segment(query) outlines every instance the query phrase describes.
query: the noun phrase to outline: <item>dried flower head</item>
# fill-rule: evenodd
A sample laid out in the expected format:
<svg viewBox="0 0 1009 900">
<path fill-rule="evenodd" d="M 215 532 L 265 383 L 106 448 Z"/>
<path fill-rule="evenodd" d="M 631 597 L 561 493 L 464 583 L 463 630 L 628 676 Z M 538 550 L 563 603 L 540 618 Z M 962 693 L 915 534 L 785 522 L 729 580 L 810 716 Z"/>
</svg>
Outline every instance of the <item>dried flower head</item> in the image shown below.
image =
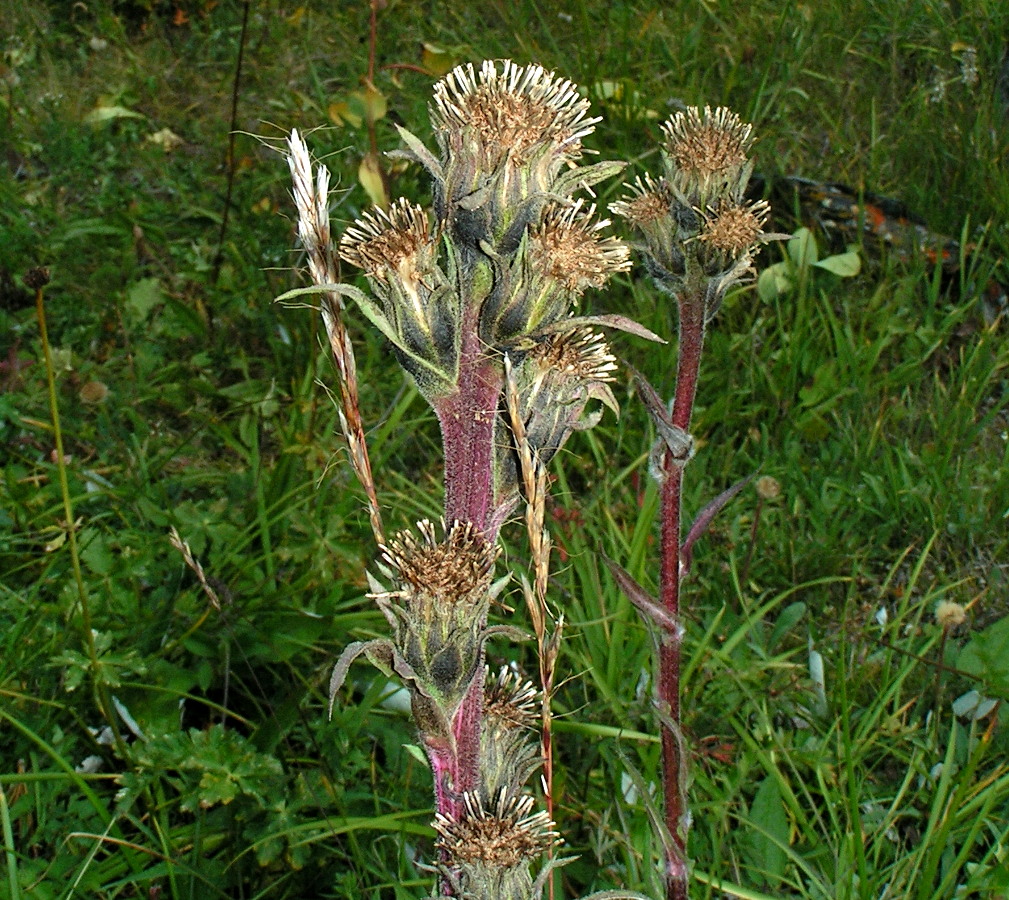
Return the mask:
<svg viewBox="0 0 1009 900">
<path fill-rule="evenodd" d="M 531 227 L 528 246 L 529 262 L 534 270 L 545 274 L 559 283 L 572 295 L 579 295 L 588 287 L 598 288 L 603 286 L 614 273 L 630 269 L 629 247 L 616 237 L 600 237 L 599 232 L 611 223 L 608 219 L 593 221 L 595 206 L 591 206 L 584 212 L 580 200 L 569 207 L 553 207 L 546 214 L 540 224 Z"/>
<path fill-rule="evenodd" d="M 437 247 L 431 235 L 427 216 L 421 207 L 412 204 L 403 197 L 393 203 L 388 212 L 378 208 L 366 214 L 347 229 L 340 241 L 340 256 L 346 261 L 362 269 L 370 276 L 386 283 L 393 277 L 414 288 L 414 292 L 433 262 Z"/>
<path fill-rule="evenodd" d="M 436 846 L 450 858 L 453 864 L 462 868 L 471 867 L 477 870 L 526 868 L 546 851 L 559 842 L 559 836 L 546 811 L 531 813 L 535 800 L 529 795 L 518 796 L 501 789 L 486 804 L 478 791 L 464 794 L 463 815 L 456 819 L 438 813 L 433 826 L 438 834 Z"/>
<path fill-rule="evenodd" d="M 484 716 L 481 724 L 480 765 L 483 791 L 486 796 L 495 796 L 500 790 L 515 795 L 520 794 L 531 775 L 542 763 L 539 744 L 533 738 L 530 730 L 537 721 L 539 693 L 531 682 L 522 679 L 506 667 L 501 669 L 497 678 L 484 685 Z"/>
<path fill-rule="evenodd" d="M 757 479 L 755 483 L 756 490 L 760 498 L 766 501 L 772 501 L 777 499 L 781 495 L 782 489 L 781 483 L 772 476 L 766 475 Z"/>
<path fill-rule="evenodd" d="M 752 126 L 742 122 L 736 114 L 724 106 L 713 110 L 705 106 L 703 113 L 697 107 L 691 107 L 675 114 L 661 126 L 664 136 L 664 149 L 677 186 L 688 198 L 698 194 L 702 200 L 709 200 L 709 188 L 718 185 L 735 186 L 747 165 L 747 154 L 752 143 Z"/>
<path fill-rule="evenodd" d="M 431 230 L 425 210 L 401 198 L 386 212 L 379 209 L 366 214 L 347 229 L 339 245 L 343 260 L 364 269 L 381 309 L 375 313 L 384 319 L 384 332 L 391 340 L 399 360 L 428 399 L 451 392 L 455 381 L 458 356 L 458 298 L 452 282 L 443 272 L 438 263 L 440 240 Z M 342 286 L 343 292 L 350 293 L 367 308 L 369 302 L 363 293 L 349 286 Z"/>
<path fill-rule="evenodd" d="M 710 209 L 703 215 L 703 223 L 699 239 L 705 242 L 726 262 L 751 254 L 763 235 L 763 227 L 767 220 L 770 210 L 768 203 L 762 200 L 749 204 L 739 204 L 723 201 L 714 209 Z"/>
<path fill-rule="evenodd" d="M 598 163 L 589 167 L 575 167 L 575 160 L 582 155 L 582 140 L 600 119 L 588 117 L 589 104 L 573 84 L 536 65 L 523 67 L 509 61 L 485 61 L 477 72 L 470 63 L 456 68 L 436 85 L 430 112 L 441 158 L 436 160 L 415 136 L 400 130 L 410 149 L 408 154 L 425 165 L 434 177 L 434 205 L 437 216 L 453 239 L 463 259 L 479 258 L 487 243 L 500 255 L 513 255 L 529 225 L 538 219 L 550 197 L 565 200 L 572 194 L 622 170 L 623 163 Z"/>
<path fill-rule="evenodd" d="M 532 727 L 537 721 L 539 693 L 531 681 L 524 680 L 509 667 L 502 667 L 496 679 L 487 682 L 484 691 L 484 716 L 503 729 L 526 729 Z"/>
<path fill-rule="evenodd" d="M 406 598 L 431 597 L 447 605 L 468 605 L 481 603 L 487 596 L 498 549 L 489 543 L 475 526 L 467 522 L 456 522 L 449 528 L 443 541 L 438 541 L 434 524 L 427 519 L 417 524 L 420 537 L 409 531 L 401 532 L 382 550 L 383 558 L 394 570 L 401 589 L 386 595 Z"/>
<path fill-rule="evenodd" d="M 579 328 L 571 331 L 550 335 L 539 342 L 530 350 L 527 360 L 531 366 L 535 368 L 537 385 L 547 381 L 555 383 L 559 381 L 567 382 L 576 381 L 582 384 L 593 382 L 610 382 L 614 380 L 614 373 L 618 368 L 616 361 L 603 334 L 593 331 L 589 328 Z"/>
<path fill-rule="evenodd" d="M 937 605 L 935 611 L 935 617 L 938 624 L 945 630 L 952 629 L 963 625 L 966 620 L 966 610 L 961 604 L 951 601 L 940 601 Z"/>
<path fill-rule="evenodd" d="M 537 65 L 521 66 L 504 59 L 500 73 L 496 61 L 483 61 L 478 75 L 471 64 L 457 67 L 436 84 L 431 112 L 432 123 L 444 148 L 464 148 L 476 155 L 478 168 L 489 173 L 506 159 L 515 166 L 525 165 L 537 149 L 549 145 L 560 158 L 573 159 L 580 155 L 582 138 L 591 133 L 599 118 L 587 118 L 589 102 L 579 94 L 576 86 Z"/>
<path fill-rule="evenodd" d="M 674 196 L 666 179 L 655 180 L 647 173 L 643 176 L 636 177 L 635 182 L 625 185 L 631 192 L 622 199 L 611 204 L 610 211 L 628 220 L 630 224 L 645 231 L 669 217 L 674 200 Z"/>
</svg>

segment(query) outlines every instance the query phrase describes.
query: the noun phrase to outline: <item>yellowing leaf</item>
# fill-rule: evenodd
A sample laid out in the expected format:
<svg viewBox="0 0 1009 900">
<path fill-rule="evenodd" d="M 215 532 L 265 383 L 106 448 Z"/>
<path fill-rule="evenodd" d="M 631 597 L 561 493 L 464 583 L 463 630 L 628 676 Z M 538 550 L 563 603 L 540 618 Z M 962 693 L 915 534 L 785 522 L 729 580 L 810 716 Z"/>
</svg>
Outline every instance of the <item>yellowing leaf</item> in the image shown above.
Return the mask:
<svg viewBox="0 0 1009 900">
<path fill-rule="evenodd" d="M 295 27 L 300 25 L 306 13 L 306 8 L 303 4 L 287 16 L 287 20 L 288 24 Z"/>
<path fill-rule="evenodd" d="M 147 136 L 146 140 L 159 146 L 166 152 L 171 152 L 183 144 L 184 140 L 168 128 L 164 128 Z"/>
<path fill-rule="evenodd" d="M 143 114 L 131 110 L 125 107 L 118 105 L 100 105 L 87 114 L 84 118 L 85 123 L 95 125 L 121 118 L 146 118 Z"/>
<path fill-rule="evenodd" d="M 454 55 L 444 48 L 424 41 L 421 46 L 422 50 L 422 66 L 427 72 L 436 77 L 440 77 L 448 73 L 455 65 Z"/>
<path fill-rule="evenodd" d="M 341 125 L 348 124 L 352 127 L 356 128 L 360 128 L 363 123 L 363 116 L 353 110 L 348 102 L 344 101 L 338 101 L 330 104 L 328 108 L 328 114 L 331 120 L 334 124 Z"/>
<path fill-rule="evenodd" d="M 363 105 L 366 120 L 370 125 L 386 116 L 387 108 L 387 101 L 384 95 L 373 86 L 368 86 L 365 90 L 354 95 L 360 97 Z"/>
<path fill-rule="evenodd" d="M 382 171 L 377 155 L 369 152 L 362 160 L 358 169 L 358 180 L 367 193 L 373 204 L 383 209 L 389 209 L 389 200 Z"/>
</svg>

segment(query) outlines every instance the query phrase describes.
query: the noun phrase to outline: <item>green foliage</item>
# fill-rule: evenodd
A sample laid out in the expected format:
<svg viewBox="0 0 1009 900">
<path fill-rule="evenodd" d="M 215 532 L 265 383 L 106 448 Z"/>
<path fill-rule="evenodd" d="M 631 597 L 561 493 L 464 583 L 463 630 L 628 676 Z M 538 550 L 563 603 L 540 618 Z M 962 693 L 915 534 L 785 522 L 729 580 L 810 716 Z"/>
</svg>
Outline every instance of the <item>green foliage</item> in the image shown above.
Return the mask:
<svg viewBox="0 0 1009 900">
<path fill-rule="evenodd" d="M 270 299 L 296 287 L 287 172 L 267 144 L 297 126 L 340 178 L 334 223 L 355 218 L 370 200 L 358 176 L 373 135 L 380 152 L 399 148 L 398 122 L 425 139 L 431 74 L 456 61 L 503 57 L 539 62 L 586 86 L 604 118 L 592 140 L 602 159 L 629 159 L 651 168 L 658 122 L 681 103 L 729 104 L 755 126 L 758 171 L 836 180 L 901 197 L 936 231 L 983 244 L 949 280 L 929 262 L 859 248 L 857 260 L 819 233 L 767 254 L 776 290 L 731 293 L 708 333 L 686 503 L 689 515 L 751 472 L 776 479 L 781 495 L 764 501 L 748 486 L 699 541 L 686 591 L 685 736 L 692 755 L 694 897 L 952 900 L 1009 893 L 1006 645 L 1009 353 L 1004 322 L 986 319 L 983 295 L 1009 245 L 998 226 L 1009 198 L 1004 159 L 1009 132 L 999 78 L 1009 13 L 1004 3 L 835 3 L 503 3 L 391 4 L 380 12 L 374 94 L 360 79 L 368 71 L 366 4 L 254 5 L 241 96 L 234 206 L 219 248 L 230 83 L 240 20 L 240 4 L 183 4 L 189 23 L 175 26 L 163 4 L 74 4 L 4 3 L 0 146 L 0 266 L 18 287 L 0 302 L 0 898 L 419 898 L 432 886 L 414 859 L 430 857 L 430 774 L 410 748 L 416 737 L 381 679 L 348 685 L 327 721 L 326 682 L 341 647 L 383 633 L 362 574 L 374 554 L 366 514 L 342 456 L 320 325 L 313 313 L 270 306 Z M 647 478 L 648 421 L 628 385 L 617 385 L 623 416 L 571 441 L 555 466 L 553 607 L 566 617 L 556 702 L 557 820 L 577 861 L 556 872 L 559 898 L 620 886 L 659 895 L 654 829 L 658 758 L 649 664 L 654 641 L 599 561 L 601 551 L 654 590 L 656 491 Z M 363 318 L 351 318 L 370 440 L 390 529 L 438 513 L 441 471 L 433 420 Z M 52 267 L 46 302 L 83 584 L 91 609 L 97 664 L 91 657 L 69 548 L 34 307 L 18 276 L 40 263 Z M 595 307 L 618 310 L 666 337 L 676 333 L 668 303 L 635 273 Z M 618 336 L 620 351 L 665 395 L 671 394 L 673 353 Z M 430 199 L 421 167 L 381 159 L 390 194 Z M 944 636 L 932 613 L 943 599 L 966 607 L 966 621 Z M 189 544 L 217 604 L 167 539 L 172 525 Z M 528 554 L 519 527 L 506 525 L 507 560 L 521 570 Z M 105 732 L 99 692 L 107 692 L 121 742 Z M 596 186 L 601 207 L 622 194 L 616 179 Z"/>
</svg>

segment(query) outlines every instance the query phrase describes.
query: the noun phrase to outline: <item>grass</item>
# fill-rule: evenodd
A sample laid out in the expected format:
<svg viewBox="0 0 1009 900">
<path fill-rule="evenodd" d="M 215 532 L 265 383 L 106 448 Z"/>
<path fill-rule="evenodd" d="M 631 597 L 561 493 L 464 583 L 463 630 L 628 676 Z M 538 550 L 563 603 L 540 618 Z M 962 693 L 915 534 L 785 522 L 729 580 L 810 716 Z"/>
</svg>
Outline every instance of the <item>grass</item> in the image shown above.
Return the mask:
<svg viewBox="0 0 1009 900">
<path fill-rule="evenodd" d="M 173 25 L 169 6 L 51 3 L 4 6 L 0 268 L 16 278 L 0 308 L 0 829 L 0 898 L 416 898 L 430 889 L 429 779 L 406 718 L 385 702 L 389 687 L 355 668 L 355 693 L 326 720 L 328 672 L 344 644 L 384 632 L 363 580 L 373 552 L 366 513 L 341 453 L 334 407 L 318 382 L 332 378 L 313 315 L 271 306 L 271 298 L 297 285 L 286 166 L 267 144 L 297 126 L 342 180 L 335 219 L 350 221 L 369 204 L 356 170 L 370 143 L 366 126 L 329 117 L 358 90 L 367 66 L 367 5 L 253 6 L 241 96 L 234 210 L 219 248 L 230 97 L 241 5 L 182 4 L 189 24 Z M 658 124 L 678 103 L 729 104 L 756 126 L 758 171 L 840 181 L 902 198 L 934 231 L 974 239 L 986 222 L 985 252 L 945 280 L 926 262 L 864 246 L 862 274 L 848 280 L 808 271 L 792 291 L 763 302 L 752 288 L 730 295 L 709 336 L 694 428 L 700 447 L 687 480 L 687 514 L 751 471 L 777 479 L 781 495 L 762 504 L 748 487 L 698 545 L 684 600 L 688 613 L 684 712 L 692 756 L 694 897 L 985 899 L 1009 894 L 1009 785 L 1005 703 L 975 721 L 951 707 L 969 689 L 1006 700 L 1006 654 L 978 657 L 1009 612 L 1008 346 L 1004 321 L 986 323 L 979 291 L 1005 268 L 1009 120 L 998 79 L 1009 28 L 1005 4 L 908 2 L 605 4 L 391 4 L 378 14 L 378 87 L 389 103 L 375 133 L 381 150 L 397 148 L 394 120 L 426 137 L 430 76 L 392 64 L 421 65 L 420 42 L 438 45 L 452 61 L 507 56 L 552 67 L 590 89 L 604 118 L 592 140 L 603 155 L 650 167 Z M 554 468 L 555 606 L 567 619 L 556 708 L 558 823 L 578 861 L 560 870 L 558 897 L 615 887 L 661 892 L 650 820 L 659 756 L 648 675 L 653 641 L 599 561 L 600 550 L 654 589 L 656 490 L 647 477 L 648 423 L 627 385 L 621 416 L 574 440 Z M 364 322 L 352 321 L 373 456 L 391 529 L 438 510 L 441 479 L 435 422 Z M 627 313 L 661 334 L 674 334 L 672 312 L 641 274 L 631 274 L 593 308 Z M 45 297 L 65 461 L 58 460 L 33 299 L 18 278 L 36 264 L 52 269 Z M 620 336 L 619 351 L 669 395 L 673 358 Z M 391 171 L 391 193 L 426 200 L 427 183 L 415 166 Z M 219 609 L 167 539 L 173 525 L 202 564 Z M 933 615 L 941 600 L 967 607 L 966 622 L 944 633 Z M 119 711 L 120 751 L 103 734 L 102 694 Z M 518 526 L 504 529 L 509 562 L 520 570 L 527 554 Z M 962 80 L 965 48 L 976 48 L 977 83 Z M 165 128 L 184 140 L 170 153 L 150 137 Z M 89 124 L 89 112 L 119 108 L 132 112 Z M 619 183 L 599 186 L 600 205 L 619 197 Z M 70 537 L 77 542 L 82 586 L 76 583 Z"/>
</svg>

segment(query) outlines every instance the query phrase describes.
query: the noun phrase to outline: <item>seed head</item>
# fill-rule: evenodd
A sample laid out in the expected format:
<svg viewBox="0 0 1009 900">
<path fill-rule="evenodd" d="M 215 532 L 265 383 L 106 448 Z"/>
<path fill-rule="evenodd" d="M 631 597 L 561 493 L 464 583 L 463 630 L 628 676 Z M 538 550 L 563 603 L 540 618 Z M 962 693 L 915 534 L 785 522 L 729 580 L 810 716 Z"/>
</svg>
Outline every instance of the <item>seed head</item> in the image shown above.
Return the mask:
<svg viewBox="0 0 1009 900">
<path fill-rule="evenodd" d="M 574 381 L 584 384 L 590 382 L 612 382 L 618 366 L 603 335 L 585 327 L 571 331 L 550 335 L 540 342 L 530 351 L 529 360 L 541 378 L 555 382 L 562 381 L 570 383 Z"/>
<path fill-rule="evenodd" d="M 780 482 L 772 476 L 765 475 L 757 479 L 755 483 L 756 490 L 760 498 L 766 501 L 772 501 L 777 499 L 781 494 L 782 488 Z"/>
<path fill-rule="evenodd" d="M 496 679 L 486 683 L 484 697 L 484 712 L 485 718 L 494 722 L 496 726 L 506 729 L 525 729 L 533 726 L 537 719 L 538 692 L 531 681 L 523 680 L 510 668 L 503 666 Z"/>
<path fill-rule="evenodd" d="M 726 107 L 719 107 L 713 111 L 706 106 L 702 114 L 697 107 L 690 107 L 685 111 L 676 113 L 661 126 L 664 136 L 664 148 L 673 166 L 685 178 L 705 183 L 715 176 L 726 177 L 742 168 L 747 163 L 747 154 L 752 143 L 752 126 L 742 122 L 736 114 Z"/>
<path fill-rule="evenodd" d="M 480 869 L 510 869 L 527 866 L 560 841 L 554 825 L 545 811 L 530 814 L 535 800 L 529 795 L 518 796 L 501 789 L 485 804 L 479 792 L 466 792 L 463 797 L 464 812 L 459 819 L 438 813 L 433 826 L 438 834 L 436 844 L 455 864 L 463 867 L 474 866 Z"/>
<path fill-rule="evenodd" d="M 524 67 L 504 59 L 500 73 L 496 61 L 483 62 L 478 75 L 471 64 L 457 67 L 435 85 L 431 116 L 433 125 L 443 146 L 465 145 L 478 156 L 477 167 L 486 172 L 493 171 L 505 159 L 517 166 L 525 165 L 537 147 L 550 145 L 563 157 L 574 159 L 580 155 L 582 138 L 591 133 L 598 118 L 588 118 L 589 101 L 580 96 L 575 85 L 536 65 Z"/>
<path fill-rule="evenodd" d="M 622 199 L 609 206 L 611 212 L 624 218 L 632 225 L 646 231 L 669 216 L 675 198 L 668 184 L 664 179 L 653 180 L 647 172 L 643 177 L 636 178 L 634 183 L 625 185 L 631 192 Z"/>
<path fill-rule="evenodd" d="M 728 262 L 752 253 L 763 234 L 763 227 L 767 220 L 770 210 L 768 203 L 762 200 L 751 204 L 739 204 L 723 201 L 713 210 L 709 210 L 704 216 L 699 239 L 707 244 Z"/>
<path fill-rule="evenodd" d="M 547 275 L 560 283 L 573 295 L 579 295 L 588 287 L 598 288 L 603 286 L 614 273 L 630 269 L 629 247 L 616 237 L 599 237 L 599 231 L 610 224 L 609 220 L 592 221 L 595 211 L 594 204 L 583 213 L 581 200 L 567 208 L 553 207 L 544 217 L 542 223 L 531 228 L 529 243 L 529 262 L 533 270 Z"/>
<path fill-rule="evenodd" d="M 438 542 L 434 524 L 424 519 L 418 523 L 419 539 L 412 531 L 401 532 L 382 551 L 384 559 L 395 570 L 402 587 L 388 596 L 416 597 L 427 596 L 449 605 L 481 604 L 487 595 L 498 550 L 485 539 L 480 531 L 469 522 L 456 522 L 448 530 L 444 540 Z"/>
<path fill-rule="evenodd" d="M 399 198 L 387 212 L 379 208 L 366 214 L 347 229 L 340 241 L 340 256 L 346 261 L 362 269 L 370 276 L 387 284 L 392 277 L 397 277 L 407 285 L 417 285 L 432 260 L 435 249 L 430 232 L 427 216 L 421 207 L 412 204 L 404 198 Z"/>
<path fill-rule="evenodd" d="M 945 630 L 956 628 L 963 624 L 966 620 L 966 610 L 961 604 L 950 601 L 940 601 L 937 605 L 935 611 L 936 622 Z"/>
</svg>

